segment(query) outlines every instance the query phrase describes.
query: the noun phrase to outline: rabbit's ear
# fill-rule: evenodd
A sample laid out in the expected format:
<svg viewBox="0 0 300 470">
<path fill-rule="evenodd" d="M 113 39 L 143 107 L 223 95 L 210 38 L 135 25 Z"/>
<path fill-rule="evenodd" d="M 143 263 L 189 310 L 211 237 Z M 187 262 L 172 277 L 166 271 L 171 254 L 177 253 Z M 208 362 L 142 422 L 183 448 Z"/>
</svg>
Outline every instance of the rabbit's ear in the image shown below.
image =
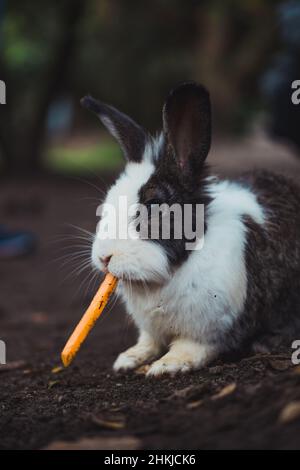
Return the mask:
<svg viewBox="0 0 300 470">
<path fill-rule="evenodd" d="M 104 125 L 112 135 L 113 135 L 120 145 L 127 160 L 131 161 L 140 162 L 142 158 L 147 140 L 147 135 L 145 131 L 128 116 L 111 106 L 96 100 L 90 96 L 85 96 L 81 101 L 82 106 L 96 113 Z"/>
<path fill-rule="evenodd" d="M 168 146 L 174 156 L 181 171 L 185 176 L 196 177 L 201 169 L 210 149 L 211 139 L 211 110 L 209 94 L 204 87 L 193 82 L 185 82 L 170 92 L 163 108 L 163 125 L 165 137 Z"/>
</svg>

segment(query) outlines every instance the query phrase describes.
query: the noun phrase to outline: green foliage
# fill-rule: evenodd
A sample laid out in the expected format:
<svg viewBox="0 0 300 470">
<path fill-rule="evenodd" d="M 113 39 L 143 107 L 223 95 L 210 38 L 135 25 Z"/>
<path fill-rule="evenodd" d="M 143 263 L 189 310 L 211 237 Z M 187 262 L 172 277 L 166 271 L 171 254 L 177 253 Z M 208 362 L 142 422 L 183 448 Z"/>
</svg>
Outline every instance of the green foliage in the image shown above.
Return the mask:
<svg viewBox="0 0 300 470">
<path fill-rule="evenodd" d="M 59 146 L 55 146 L 47 151 L 45 157 L 45 167 L 57 173 L 82 174 L 86 173 L 90 175 L 93 172 L 114 171 L 119 169 L 123 163 L 123 159 L 119 146 L 114 142 L 108 141 L 104 143 L 86 146 L 73 147 Z"/>
</svg>

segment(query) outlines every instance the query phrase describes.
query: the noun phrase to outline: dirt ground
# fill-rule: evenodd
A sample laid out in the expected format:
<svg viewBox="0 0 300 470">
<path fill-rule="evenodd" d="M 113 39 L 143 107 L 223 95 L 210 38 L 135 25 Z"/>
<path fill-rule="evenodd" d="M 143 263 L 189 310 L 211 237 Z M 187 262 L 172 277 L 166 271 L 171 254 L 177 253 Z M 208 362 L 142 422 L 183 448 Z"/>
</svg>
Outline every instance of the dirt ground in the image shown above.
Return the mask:
<svg viewBox="0 0 300 470">
<path fill-rule="evenodd" d="M 71 260 L 70 254 L 84 248 L 85 241 L 76 237 L 82 235 L 73 225 L 93 231 L 96 223 L 95 209 L 99 195 L 95 187 L 104 188 L 104 180 L 82 181 L 73 178 L 61 179 L 45 178 L 33 180 L 1 180 L 0 220 L 11 227 L 29 229 L 37 234 L 39 244 L 35 254 L 23 258 L 0 262 L 0 339 L 7 343 L 7 366 L 0 365 L 0 449 L 76 448 L 133 449 L 183 449 L 300 448 L 300 368 L 291 365 L 291 348 L 272 355 L 260 355 L 223 359 L 198 372 L 174 378 L 146 379 L 143 374 L 114 375 L 111 367 L 116 355 L 134 342 L 135 330 L 128 322 L 122 306 L 117 304 L 106 310 L 71 367 L 65 371 L 55 369 L 60 363 L 59 355 L 66 339 L 91 299 L 99 279 L 89 283 L 88 271 L 71 276 L 71 271 L 81 266 L 82 258 Z M 262 146 L 263 159 L 259 159 L 257 149 L 243 143 L 243 147 L 223 145 L 220 157 L 213 157 L 217 166 L 222 155 L 231 155 L 230 164 L 223 164 L 222 172 L 231 174 L 254 163 L 247 157 L 253 150 L 259 165 L 269 166 L 272 154 L 272 165 L 277 169 L 285 168 L 296 177 L 300 174 L 300 163 L 280 148 L 276 149 L 275 160 L 271 147 Z M 217 145 L 212 155 L 219 154 Z"/>
</svg>

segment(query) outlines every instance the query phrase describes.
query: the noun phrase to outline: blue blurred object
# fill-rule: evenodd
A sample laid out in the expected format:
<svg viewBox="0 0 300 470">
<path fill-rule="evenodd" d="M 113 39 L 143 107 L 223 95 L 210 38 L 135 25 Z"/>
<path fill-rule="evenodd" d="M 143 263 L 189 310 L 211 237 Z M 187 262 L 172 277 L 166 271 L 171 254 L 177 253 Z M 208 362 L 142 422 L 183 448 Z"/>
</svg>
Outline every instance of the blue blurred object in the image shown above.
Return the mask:
<svg viewBox="0 0 300 470">
<path fill-rule="evenodd" d="M 274 137 L 284 139 L 291 144 L 293 144 L 298 151 L 300 150 L 300 105 L 293 104 L 292 99 L 293 90 L 292 85 L 293 82 L 300 79 L 300 1 L 290 0 L 281 4 L 278 9 L 281 45 L 281 50 L 274 59 L 272 65 L 266 72 L 262 78 L 261 85 L 261 91 L 266 100 L 269 111 L 270 119 L 269 128 L 270 134 Z"/>
<path fill-rule="evenodd" d="M 7 258 L 11 258 L 19 256 L 26 255 L 32 253 L 35 249 L 37 245 L 37 240 L 34 234 L 29 232 L 17 231 L 10 231 L 0 224 L 0 259 Z M 2 35 L 3 33 L 2 28 L 4 16 L 6 0 L 0 0 L 0 49 L 3 44 L 3 40 Z"/>
<path fill-rule="evenodd" d="M 300 4 L 299 0 L 291 0 L 280 5 L 278 9 L 279 14 L 281 35 L 283 41 L 288 47 L 295 48 L 300 50 Z"/>
<path fill-rule="evenodd" d="M 37 240 L 34 234 L 29 232 L 17 231 L 9 231 L 4 227 L 0 225 L 0 258 L 11 258 L 26 255 L 32 253 L 35 249 L 37 245 Z"/>
<path fill-rule="evenodd" d="M 49 109 L 47 120 L 47 129 L 49 134 L 54 135 L 64 135 L 69 133 L 72 125 L 73 111 L 72 101 L 67 97 L 61 97 L 60 99 L 56 99 L 51 105 Z"/>
</svg>

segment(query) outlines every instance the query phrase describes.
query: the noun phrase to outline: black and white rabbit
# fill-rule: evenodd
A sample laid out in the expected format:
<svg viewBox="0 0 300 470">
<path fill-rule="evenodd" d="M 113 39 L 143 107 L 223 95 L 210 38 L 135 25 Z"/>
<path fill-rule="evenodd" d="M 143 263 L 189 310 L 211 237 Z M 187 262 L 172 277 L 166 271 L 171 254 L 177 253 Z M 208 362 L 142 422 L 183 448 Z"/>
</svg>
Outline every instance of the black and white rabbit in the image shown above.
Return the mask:
<svg viewBox="0 0 300 470">
<path fill-rule="evenodd" d="M 281 176 L 259 171 L 234 181 L 220 180 L 210 175 L 205 163 L 211 140 L 211 112 L 209 95 L 204 87 L 193 82 L 185 82 L 171 91 L 163 107 L 163 131 L 157 138 L 153 138 L 131 119 L 111 106 L 99 102 L 88 96 L 82 99 L 83 105 L 97 114 L 103 123 L 120 144 L 127 160 L 125 170 L 107 193 L 106 202 L 117 206 L 120 196 L 127 196 L 129 203 L 197 203 L 205 205 L 205 235 L 202 250 L 186 251 L 184 240 L 107 239 L 102 241 L 95 237 L 92 252 L 92 263 L 101 270 L 108 270 L 121 280 L 118 289 L 139 331 L 137 344 L 119 355 L 113 366 L 116 371 L 134 369 L 144 363 L 151 363 L 147 376 L 189 371 L 205 366 L 221 353 L 236 349 L 246 344 L 258 343 L 260 339 L 277 333 L 294 336 L 300 321 L 300 191 L 295 184 Z M 126 224 L 133 224 L 132 218 L 128 218 Z"/>
</svg>

